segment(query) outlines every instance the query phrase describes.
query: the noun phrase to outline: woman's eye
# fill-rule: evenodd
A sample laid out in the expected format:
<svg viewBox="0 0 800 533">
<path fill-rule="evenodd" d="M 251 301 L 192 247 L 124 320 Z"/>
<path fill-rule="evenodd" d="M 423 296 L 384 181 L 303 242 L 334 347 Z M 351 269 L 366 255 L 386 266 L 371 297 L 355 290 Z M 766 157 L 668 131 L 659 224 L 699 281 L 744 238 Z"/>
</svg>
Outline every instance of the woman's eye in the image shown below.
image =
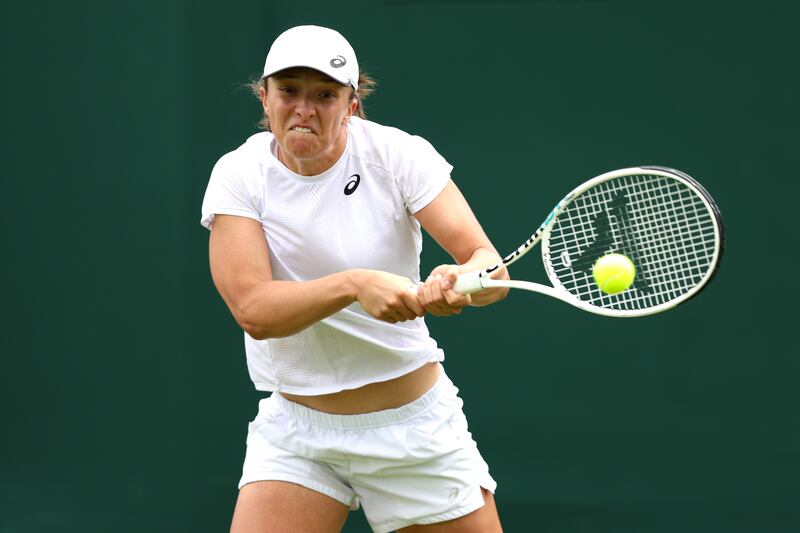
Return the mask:
<svg viewBox="0 0 800 533">
<path fill-rule="evenodd" d="M 332 99 L 336 96 L 334 92 L 330 91 L 326 91 L 320 94 L 323 99 Z"/>
</svg>

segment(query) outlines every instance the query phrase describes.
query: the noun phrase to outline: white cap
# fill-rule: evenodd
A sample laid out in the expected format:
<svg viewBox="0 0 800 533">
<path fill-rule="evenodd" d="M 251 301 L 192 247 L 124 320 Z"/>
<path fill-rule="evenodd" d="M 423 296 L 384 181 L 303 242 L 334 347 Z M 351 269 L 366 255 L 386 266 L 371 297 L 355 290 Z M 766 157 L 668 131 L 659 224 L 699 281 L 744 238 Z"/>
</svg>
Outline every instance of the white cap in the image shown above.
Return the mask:
<svg viewBox="0 0 800 533">
<path fill-rule="evenodd" d="M 308 67 L 323 73 L 344 85 L 351 85 L 354 89 L 358 88 L 359 67 L 354 50 L 346 39 L 338 31 L 318 26 L 306 25 L 289 28 L 274 40 L 266 59 L 263 76 L 264 78 L 286 69 L 296 67 Z"/>
</svg>

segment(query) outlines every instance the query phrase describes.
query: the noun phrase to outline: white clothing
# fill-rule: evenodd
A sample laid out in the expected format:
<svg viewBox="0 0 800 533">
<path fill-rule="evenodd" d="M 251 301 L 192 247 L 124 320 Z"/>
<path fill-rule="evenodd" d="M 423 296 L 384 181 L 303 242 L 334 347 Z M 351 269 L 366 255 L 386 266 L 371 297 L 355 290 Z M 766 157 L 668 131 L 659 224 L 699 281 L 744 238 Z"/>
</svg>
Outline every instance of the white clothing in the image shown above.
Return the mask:
<svg viewBox="0 0 800 533">
<path fill-rule="evenodd" d="M 415 524 L 431 524 L 465 516 L 484 505 L 481 486 L 494 493 L 496 486 L 469 430 L 457 389 L 443 372 L 436 384 L 419 399 L 398 408 L 357 415 L 336 415 L 320 412 L 290 401 L 277 394 L 260 401 L 258 416 L 249 426 L 246 455 L 239 487 L 255 481 L 275 480 L 295 483 L 333 498 L 354 510 L 361 504 L 373 531 L 380 533 L 392 531 Z"/>
<path fill-rule="evenodd" d="M 449 181 L 452 168 L 425 139 L 354 117 L 349 120 L 347 147 L 335 165 L 320 175 L 308 177 L 293 173 L 277 159 L 277 143 L 271 132 L 256 133 L 237 149 L 223 156 L 214 167 L 203 202 L 201 223 L 210 229 L 216 214 L 236 215 L 260 221 L 269 247 L 273 279 L 303 281 L 354 268 L 378 269 L 407 277 L 419 284 L 419 259 L 422 243 L 421 227 L 413 215 L 435 198 Z M 371 317 L 357 302 L 290 337 L 256 340 L 244 333 L 249 373 L 257 389 L 304 395 L 326 394 L 400 377 L 429 362 L 444 360 L 443 352 L 429 334 L 423 318 L 391 325 Z"/>
</svg>

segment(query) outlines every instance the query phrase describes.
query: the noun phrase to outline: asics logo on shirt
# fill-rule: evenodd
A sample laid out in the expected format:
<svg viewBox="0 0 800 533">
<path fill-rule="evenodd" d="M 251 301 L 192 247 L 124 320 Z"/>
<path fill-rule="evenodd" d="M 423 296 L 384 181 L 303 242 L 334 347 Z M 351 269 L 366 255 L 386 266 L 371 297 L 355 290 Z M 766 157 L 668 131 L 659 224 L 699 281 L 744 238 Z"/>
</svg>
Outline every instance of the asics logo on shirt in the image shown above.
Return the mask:
<svg viewBox="0 0 800 533">
<path fill-rule="evenodd" d="M 355 174 L 351 176 L 344 189 L 344 195 L 350 195 L 354 193 L 360 182 L 360 174 Z"/>
</svg>

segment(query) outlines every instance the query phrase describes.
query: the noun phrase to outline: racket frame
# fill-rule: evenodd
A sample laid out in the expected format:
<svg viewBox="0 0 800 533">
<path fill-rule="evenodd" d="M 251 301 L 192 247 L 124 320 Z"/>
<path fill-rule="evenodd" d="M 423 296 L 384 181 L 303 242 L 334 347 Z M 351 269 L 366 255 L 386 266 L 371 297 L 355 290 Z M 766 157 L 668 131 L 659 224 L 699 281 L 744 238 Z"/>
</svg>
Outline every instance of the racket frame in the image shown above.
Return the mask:
<svg viewBox="0 0 800 533">
<path fill-rule="evenodd" d="M 534 233 L 513 252 L 504 257 L 500 262 L 486 269 L 461 274 L 453 288 L 457 293 L 468 294 L 491 288 L 515 288 L 545 294 L 591 313 L 612 317 L 625 318 L 645 316 L 659 313 L 674 307 L 699 293 L 716 273 L 724 247 L 724 231 L 719 210 L 708 192 L 695 180 L 681 171 L 661 166 L 640 166 L 616 170 L 604 173 L 583 183 L 568 193 L 551 211 Z M 715 236 L 718 242 L 711 260 L 712 265 L 697 284 L 685 293 L 666 302 L 650 307 L 631 310 L 622 310 L 605 308 L 583 301 L 562 286 L 549 261 L 549 235 L 557 218 L 577 196 L 601 183 L 617 178 L 644 174 L 661 176 L 681 181 L 697 192 L 707 210 L 711 213 Z M 542 258 L 546 273 L 553 286 L 523 280 L 497 280 L 490 278 L 491 274 L 504 266 L 508 267 L 529 252 L 540 241 L 542 241 Z"/>
</svg>

